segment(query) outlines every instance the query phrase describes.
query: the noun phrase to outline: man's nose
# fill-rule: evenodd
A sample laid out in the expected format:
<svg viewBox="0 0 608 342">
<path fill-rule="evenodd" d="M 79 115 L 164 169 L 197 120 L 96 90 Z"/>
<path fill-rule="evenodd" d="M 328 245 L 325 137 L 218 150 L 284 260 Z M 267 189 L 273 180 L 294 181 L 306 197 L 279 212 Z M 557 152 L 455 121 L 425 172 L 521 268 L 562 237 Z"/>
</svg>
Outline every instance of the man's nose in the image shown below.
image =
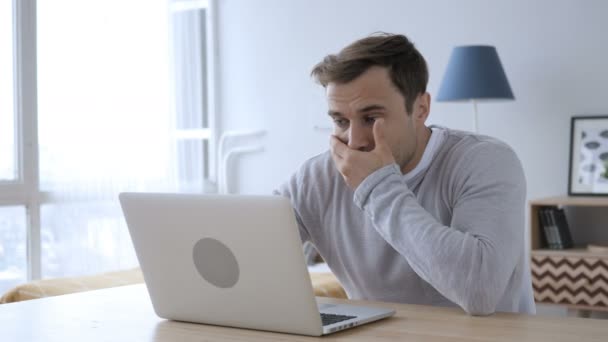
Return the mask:
<svg viewBox="0 0 608 342">
<path fill-rule="evenodd" d="M 373 149 L 373 143 L 370 139 L 368 132 L 364 128 L 353 125 L 349 129 L 348 143 L 348 147 L 354 150 L 365 151 L 369 151 Z"/>
</svg>

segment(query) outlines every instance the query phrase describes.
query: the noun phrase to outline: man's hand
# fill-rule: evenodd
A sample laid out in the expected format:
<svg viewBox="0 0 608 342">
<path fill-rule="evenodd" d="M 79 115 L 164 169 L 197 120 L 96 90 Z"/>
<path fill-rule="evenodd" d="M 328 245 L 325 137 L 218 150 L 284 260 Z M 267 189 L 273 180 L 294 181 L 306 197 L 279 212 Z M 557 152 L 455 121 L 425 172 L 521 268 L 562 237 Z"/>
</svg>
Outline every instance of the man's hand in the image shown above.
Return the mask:
<svg viewBox="0 0 608 342">
<path fill-rule="evenodd" d="M 332 157 L 338 170 L 342 175 L 345 181 L 350 188 L 355 190 L 364 179 L 375 171 L 389 164 L 395 163 L 391 150 L 385 139 L 384 132 L 384 119 L 379 119 L 374 122 L 373 131 L 375 146 L 372 151 L 366 152 L 351 149 L 334 135 L 331 136 L 330 141 Z"/>
</svg>

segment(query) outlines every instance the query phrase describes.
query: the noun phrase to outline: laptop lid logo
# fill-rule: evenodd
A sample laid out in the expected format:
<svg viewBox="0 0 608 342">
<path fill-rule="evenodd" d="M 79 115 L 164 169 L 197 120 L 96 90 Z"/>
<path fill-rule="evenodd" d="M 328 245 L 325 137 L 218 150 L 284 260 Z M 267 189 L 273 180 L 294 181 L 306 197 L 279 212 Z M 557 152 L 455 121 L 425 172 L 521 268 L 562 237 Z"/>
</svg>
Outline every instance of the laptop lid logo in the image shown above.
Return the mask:
<svg viewBox="0 0 608 342">
<path fill-rule="evenodd" d="M 238 282 L 240 273 L 238 263 L 236 258 L 230 249 L 224 244 L 218 240 L 211 238 L 202 238 L 193 246 L 193 258 L 194 264 L 198 272 L 204 280 L 217 287 L 222 288 L 231 288 Z"/>
</svg>

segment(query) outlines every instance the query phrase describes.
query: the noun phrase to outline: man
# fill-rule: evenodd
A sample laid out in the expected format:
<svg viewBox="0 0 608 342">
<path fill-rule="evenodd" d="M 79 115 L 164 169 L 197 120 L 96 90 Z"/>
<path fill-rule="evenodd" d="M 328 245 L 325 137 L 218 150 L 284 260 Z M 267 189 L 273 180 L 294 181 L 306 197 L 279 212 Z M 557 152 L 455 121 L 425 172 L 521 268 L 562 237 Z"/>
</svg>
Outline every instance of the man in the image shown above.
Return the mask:
<svg viewBox="0 0 608 342">
<path fill-rule="evenodd" d="M 290 198 L 294 206 L 302 240 L 312 242 L 342 284 L 350 298 L 445 306 L 458 305 L 471 315 L 487 315 L 497 311 L 535 313 L 530 277 L 524 258 L 524 204 L 526 195 L 525 180 L 520 162 L 511 148 L 496 139 L 435 126 L 424 126 L 430 110 L 430 96 L 426 91 L 428 73 L 425 60 L 410 41 L 403 35 L 380 34 L 356 41 L 335 55 L 330 55 L 314 67 L 312 74 L 326 90 L 330 116 L 336 128 L 330 139 L 330 150 L 307 161 L 277 193 Z"/>
</svg>

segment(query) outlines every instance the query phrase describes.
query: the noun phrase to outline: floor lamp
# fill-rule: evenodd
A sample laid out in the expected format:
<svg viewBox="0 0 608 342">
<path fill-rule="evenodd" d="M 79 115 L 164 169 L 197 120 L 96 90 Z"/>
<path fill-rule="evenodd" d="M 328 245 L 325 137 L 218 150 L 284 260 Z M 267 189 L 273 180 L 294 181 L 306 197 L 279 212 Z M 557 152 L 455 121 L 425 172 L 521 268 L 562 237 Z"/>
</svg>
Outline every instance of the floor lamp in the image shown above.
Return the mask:
<svg viewBox="0 0 608 342">
<path fill-rule="evenodd" d="M 438 102 L 463 101 L 472 101 L 474 109 L 474 120 L 475 132 L 478 133 L 477 102 L 481 100 L 514 100 L 514 96 L 496 50 L 494 46 L 485 46 L 475 45 L 473 46 L 459 46 L 454 48 L 450 57 L 446 71 L 443 78 L 437 98 Z"/>
</svg>

